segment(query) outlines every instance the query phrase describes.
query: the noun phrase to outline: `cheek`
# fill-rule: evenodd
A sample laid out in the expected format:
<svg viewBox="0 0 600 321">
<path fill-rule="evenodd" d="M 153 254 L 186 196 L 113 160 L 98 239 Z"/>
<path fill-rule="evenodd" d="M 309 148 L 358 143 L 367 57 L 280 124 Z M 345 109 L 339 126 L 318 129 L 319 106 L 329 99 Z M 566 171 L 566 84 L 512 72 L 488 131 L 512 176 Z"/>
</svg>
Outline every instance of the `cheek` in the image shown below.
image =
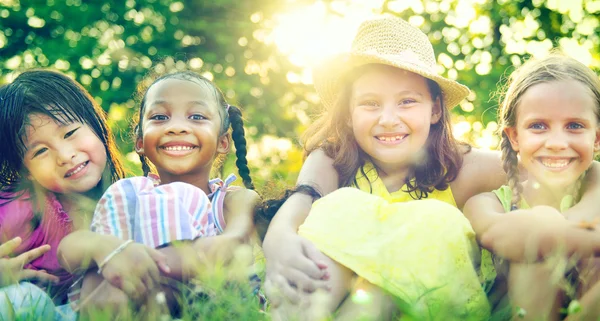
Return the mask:
<svg viewBox="0 0 600 321">
<path fill-rule="evenodd" d="M 34 182 L 38 184 L 44 188 L 53 192 L 60 193 L 64 190 L 63 189 L 60 183 L 60 179 L 50 171 L 46 170 L 51 167 L 41 165 L 43 166 L 33 167 L 29 169 L 30 174 L 28 178 Z"/>
</svg>

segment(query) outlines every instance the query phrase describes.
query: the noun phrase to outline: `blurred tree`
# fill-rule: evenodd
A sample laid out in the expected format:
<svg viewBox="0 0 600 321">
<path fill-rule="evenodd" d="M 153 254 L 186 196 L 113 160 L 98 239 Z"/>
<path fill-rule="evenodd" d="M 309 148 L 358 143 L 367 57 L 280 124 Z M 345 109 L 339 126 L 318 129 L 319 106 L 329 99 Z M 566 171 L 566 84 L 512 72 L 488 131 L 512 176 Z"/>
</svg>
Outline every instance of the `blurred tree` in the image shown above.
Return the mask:
<svg viewBox="0 0 600 321">
<path fill-rule="evenodd" d="M 53 68 L 67 73 L 84 85 L 109 114 L 109 119 L 118 136 L 120 149 L 127 156 L 129 166 L 138 173 L 130 139 L 131 123 L 138 108 L 134 92 L 152 67 L 158 72 L 170 69 L 192 69 L 215 81 L 224 92 L 231 103 L 242 106 L 247 119 L 247 133 L 250 140 L 250 166 L 259 184 L 280 180 L 292 184 L 300 167 L 301 155 L 297 138 L 308 121 L 307 114 L 315 111 L 318 101 L 311 86 L 290 76 L 303 75 L 303 67 L 294 64 L 276 48 L 271 37 L 279 13 L 316 4 L 326 5 L 332 16 L 345 16 L 338 8 L 365 0 L 257 0 L 251 1 L 217 0 L 208 1 L 194 0 L 127 0 L 117 3 L 77 0 L 0 0 L 0 84 L 12 80 L 20 71 L 30 68 Z M 438 56 L 440 72 L 469 86 L 474 93 L 459 107 L 454 109 L 455 134 L 479 146 L 494 147 L 495 111 L 497 100 L 492 95 L 503 82 L 500 77 L 528 56 L 545 54 L 553 47 L 559 47 L 594 68 L 600 67 L 600 21 L 598 16 L 600 1 L 575 0 L 379 0 L 370 2 L 373 13 L 396 14 L 416 25 L 429 35 Z M 232 170 L 231 160 L 225 163 L 225 171 Z M 314 22 L 309 16 L 300 28 Z"/>
</svg>

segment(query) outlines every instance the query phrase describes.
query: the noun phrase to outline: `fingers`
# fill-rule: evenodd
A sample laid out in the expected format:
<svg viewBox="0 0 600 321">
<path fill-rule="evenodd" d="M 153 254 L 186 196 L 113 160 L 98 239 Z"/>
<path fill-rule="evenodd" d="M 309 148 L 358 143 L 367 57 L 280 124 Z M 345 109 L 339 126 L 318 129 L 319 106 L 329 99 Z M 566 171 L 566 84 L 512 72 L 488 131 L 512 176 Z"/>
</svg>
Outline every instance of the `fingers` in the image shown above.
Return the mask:
<svg viewBox="0 0 600 321">
<path fill-rule="evenodd" d="M 45 271 L 41 270 L 36 270 L 26 269 L 21 271 L 20 271 L 18 275 L 18 281 L 30 279 L 34 279 L 43 282 L 54 283 L 58 283 L 60 279 L 56 276 L 49 274 Z"/>
<path fill-rule="evenodd" d="M 276 290 L 275 296 L 283 296 L 283 298 L 293 304 L 296 304 L 300 302 L 300 294 L 298 290 L 294 288 L 288 283 L 287 279 L 280 275 L 276 275 L 272 277 L 272 281 L 273 285 Z"/>
<path fill-rule="evenodd" d="M 327 262 L 327 257 L 315 247 L 312 243 L 307 240 L 301 243 L 306 257 L 313 261 L 320 270 L 324 270 L 327 269 L 327 264 L 324 262 Z"/>
<path fill-rule="evenodd" d="M 303 291 L 311 293 L 320 288 L 325 290 L 329 290 L 330 288 L 327 281 L 321 280 L 315 280 L 309 277 L 301 271 L 294 269 L 286 269 L 282 274 L 288 281 L 288 283 Z"/>
<path fill-rule="evenodd" d="M 317 266 L 314 261 L 305 256 L 301 255 L 296 257 L 295 257 L 286 265 L 292 267 L 301 272 L 308 277 L 314 280 L 326 280 L 330 277 L 326 269 L 322 269 Z M 297 284 L 299 280 L 290 280 Z"/>
<path fill-rule="evenodd" d="M 273 284 L 269 278 L 267 278 L 264 284 L 264 288 L 265 294 L 269 300 L 270 306 L 272 311 L 277 308 L 282 304 L 283 300 L 283 299 L 277 287 Z"/>
<path fill-rule="evenodd" d="M 51 247 L 47 244 L 31 250 L 21 254 L 15 258 L 20 265 L 23 266 L 28 263 L 43 255 L 45 253 L 49 251 Z"/>
<path fill-rule="evenodd" d="M 163 254 L 155 249 L 147 248 L 149 254 L 161 271 L 168 274 L 172 271 L 167 263 L 167 257 Z M 158 281 L 158 277 L 154 279 Z"/>
<path fill-rule="evenodd" d="M 0 245 L 0 257 L 10 256 L 16 248 L 20 245 L 22 241 L 20 237 L 16 237 Z"/>
</svg>

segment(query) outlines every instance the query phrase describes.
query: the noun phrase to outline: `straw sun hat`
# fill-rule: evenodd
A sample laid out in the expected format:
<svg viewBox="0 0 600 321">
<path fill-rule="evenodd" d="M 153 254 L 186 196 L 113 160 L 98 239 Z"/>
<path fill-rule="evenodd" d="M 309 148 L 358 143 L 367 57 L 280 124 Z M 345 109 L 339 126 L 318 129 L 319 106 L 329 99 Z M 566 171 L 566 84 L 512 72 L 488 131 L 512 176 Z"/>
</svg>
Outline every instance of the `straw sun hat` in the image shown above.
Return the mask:
<svg viewBox="0 0 600 321">
<path fill-rule="evenodd" d="M 441 88 L 445 106 L 450 109 L 455 106 L 469 94 L 469 88 L 455 81 L 440 76 L 436 71 L 436 60 L 431 43 L 426 35 L 421 31 L 400 18 L 394 17 L 381 17 L 363 22 L 360 26 L 352 44 L 350 52 L 337 55 L 331 57 L 313 71 L 313 79 L 316 90 L 325 106 L 329 107 L 334 104 L 340 80 L 347 72 L 357 67 L 367 64 L 380 64 L 387 65 L 413 72 L 436 82 Z"/>
</svg>

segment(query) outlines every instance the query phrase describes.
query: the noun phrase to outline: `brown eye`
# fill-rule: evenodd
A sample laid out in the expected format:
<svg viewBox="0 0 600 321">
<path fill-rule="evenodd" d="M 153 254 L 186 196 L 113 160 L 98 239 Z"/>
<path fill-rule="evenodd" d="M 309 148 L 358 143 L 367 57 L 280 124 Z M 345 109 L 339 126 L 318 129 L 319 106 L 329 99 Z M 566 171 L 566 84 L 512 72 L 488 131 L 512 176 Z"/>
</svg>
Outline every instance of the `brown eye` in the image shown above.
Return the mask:
<svg viewBox="0 0 600 321">
<path fill-rule="evenodd" d="M 44 153 L 44 152 L 48 150 L 48 149 L 44 147 L 45 148 L 41 148 L 34 153 L 32 158 L 34 158 Z"/>
<path fill-rule="evenodd" d="M 162 121 L 168 120 L 168 117 L 165 115 L 159 114 L 155 114 L 157 115 L 154 115 L 148 118 L 151 120 L 155 120 Z"/>
<path fill-rule="evenodd" d="M 64 135 L 64 139 L 71 137 L 79 128 L 80 130 L 80 127 L 78 127 L 68 132 Z"/>
</svg>

